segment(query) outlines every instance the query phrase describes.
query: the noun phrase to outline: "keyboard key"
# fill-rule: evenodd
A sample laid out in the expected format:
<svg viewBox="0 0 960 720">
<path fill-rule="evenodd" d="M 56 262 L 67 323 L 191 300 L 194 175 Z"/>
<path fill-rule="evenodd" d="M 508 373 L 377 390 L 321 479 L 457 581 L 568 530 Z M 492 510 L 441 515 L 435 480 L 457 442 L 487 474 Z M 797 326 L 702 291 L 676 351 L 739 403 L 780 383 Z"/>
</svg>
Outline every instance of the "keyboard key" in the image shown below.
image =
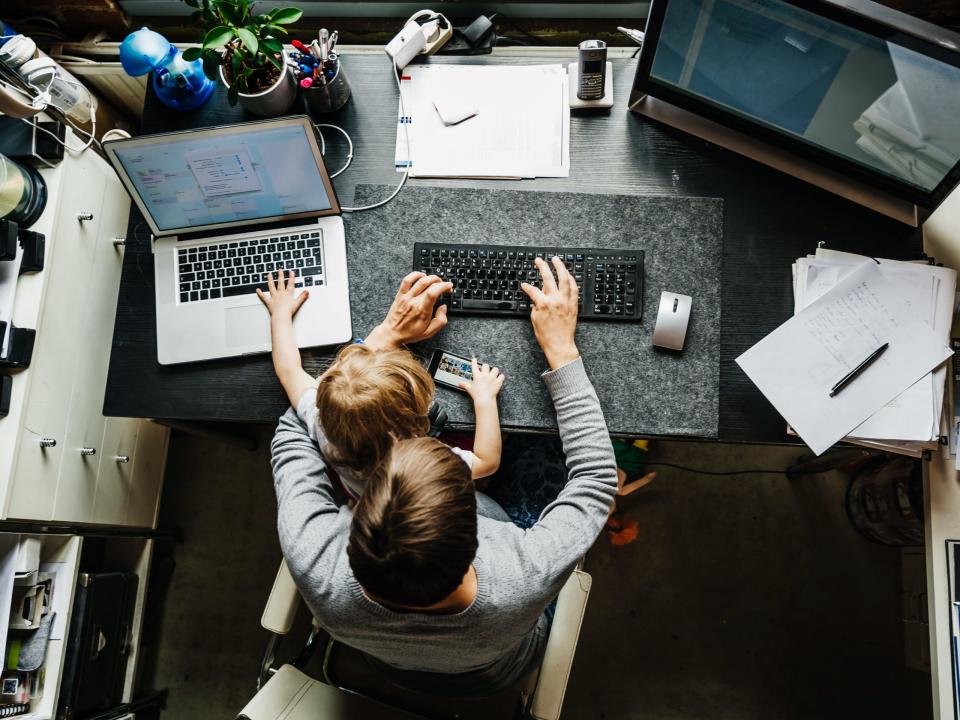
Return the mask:
<svg viewBox="0 0 960 720">
<path fill-rule="evenodd" d="M 483 299 L 479 300 L 471 299 L 463 299 L 463 310 L 483 310 L 510 311 L 518 309 L 518 301 L 497 301 L 489 299 Z"/>
<path fill-rule="evenodd" d="M 187 292 L 181 292 L 180 295 L 180 302 L 188 302 L 189 300 L 189 293 Z"/>
</svg>

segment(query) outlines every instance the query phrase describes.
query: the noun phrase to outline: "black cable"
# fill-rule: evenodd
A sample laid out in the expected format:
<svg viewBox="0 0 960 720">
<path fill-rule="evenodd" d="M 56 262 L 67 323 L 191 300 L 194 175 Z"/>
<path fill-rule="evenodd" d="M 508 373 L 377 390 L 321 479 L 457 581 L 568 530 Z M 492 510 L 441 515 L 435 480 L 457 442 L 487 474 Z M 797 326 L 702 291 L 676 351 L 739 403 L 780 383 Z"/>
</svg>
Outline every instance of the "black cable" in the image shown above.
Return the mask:
<svg viewBox="0 0 960 720">
<path fill-rule="evenodd" d="M 631 59 L 633 59 L 637 57 L 642 48 L 642 45 L 640 48 L 639 46 L 631 56 Z"/>
<path fill-rule="evenodd" d="M 702 470 L 665 462 L 646 462 L 645 465 L 650 466 L 655 466 L 668 467 L 682 470 L 693 473 L 706 475 L 719 476 L 744 475 L 747 474 L 770 474 L 785 475 L 785 470 L 753 469 L 722 472 Z"/>
</svg>

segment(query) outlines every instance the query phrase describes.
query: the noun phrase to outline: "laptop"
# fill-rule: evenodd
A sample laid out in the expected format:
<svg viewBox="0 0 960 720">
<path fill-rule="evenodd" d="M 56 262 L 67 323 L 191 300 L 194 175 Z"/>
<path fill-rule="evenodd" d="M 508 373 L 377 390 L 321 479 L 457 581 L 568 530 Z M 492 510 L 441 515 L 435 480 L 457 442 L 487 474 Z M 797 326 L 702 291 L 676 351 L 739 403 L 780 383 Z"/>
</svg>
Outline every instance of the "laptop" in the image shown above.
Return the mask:
<svg viewBox="0 0 960 720">
<path fill-rule="evenodd" d="M 277 119 L 137 137 L 103 143 L 104 150 L 153 233 L 154 241 L 158 362 L 164 365 L 264 353 L 271 350 L 269 313 L 255 293 L 257 286 L 267 292 L 266 275 L 282 267 L 296 272 L 296 287 L 309 289 L 310 295 L 293 320 L 298 347 L 330 345 L 350 341 L 352 334 L 344 228 L 340 209 L 310 119 L 302 115 Z"/>
</svg>

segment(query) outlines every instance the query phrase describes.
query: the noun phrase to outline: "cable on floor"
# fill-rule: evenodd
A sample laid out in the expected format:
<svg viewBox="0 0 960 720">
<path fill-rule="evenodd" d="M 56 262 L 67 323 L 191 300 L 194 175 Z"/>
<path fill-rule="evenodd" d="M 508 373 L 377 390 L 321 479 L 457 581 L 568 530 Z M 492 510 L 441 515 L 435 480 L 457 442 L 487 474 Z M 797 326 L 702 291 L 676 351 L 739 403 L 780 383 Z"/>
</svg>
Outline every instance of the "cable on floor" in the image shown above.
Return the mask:
<svg viewBox="0 0 960 720">
<path fill-rule="evenodd" d="M 756 469 L 749 469 L 724 472 L 713 471 L 697 469 L 677 464 L 662 462 L 651 462 L 647 461 L 644 466 L 653 466 L 668 467 L 678 469 L 697 474 L 716 476 L 724 476 L 754 474 L 769 474 L 784 475 L 786 470 Z"/>
</svg>

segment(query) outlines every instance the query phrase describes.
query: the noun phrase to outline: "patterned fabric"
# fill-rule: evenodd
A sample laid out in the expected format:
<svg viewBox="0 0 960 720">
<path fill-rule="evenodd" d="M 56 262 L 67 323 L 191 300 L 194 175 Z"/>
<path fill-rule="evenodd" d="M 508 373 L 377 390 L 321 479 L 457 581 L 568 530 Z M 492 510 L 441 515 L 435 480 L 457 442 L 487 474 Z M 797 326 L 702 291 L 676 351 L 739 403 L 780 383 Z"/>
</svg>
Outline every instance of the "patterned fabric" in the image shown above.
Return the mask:
<svg viewBox="0 0 960 720">
<path fill-rule="evenodd" d="M 486 493 L 503 508 L 515 524 L 524 529 L 532 528 L 548 504 L 556 499 L 568 476 L 564 455 L 559 437 L 528 434 L 512 434 L 505 437 L 500 469 L 489 481 L 486 488 Z"/>
</svg>

